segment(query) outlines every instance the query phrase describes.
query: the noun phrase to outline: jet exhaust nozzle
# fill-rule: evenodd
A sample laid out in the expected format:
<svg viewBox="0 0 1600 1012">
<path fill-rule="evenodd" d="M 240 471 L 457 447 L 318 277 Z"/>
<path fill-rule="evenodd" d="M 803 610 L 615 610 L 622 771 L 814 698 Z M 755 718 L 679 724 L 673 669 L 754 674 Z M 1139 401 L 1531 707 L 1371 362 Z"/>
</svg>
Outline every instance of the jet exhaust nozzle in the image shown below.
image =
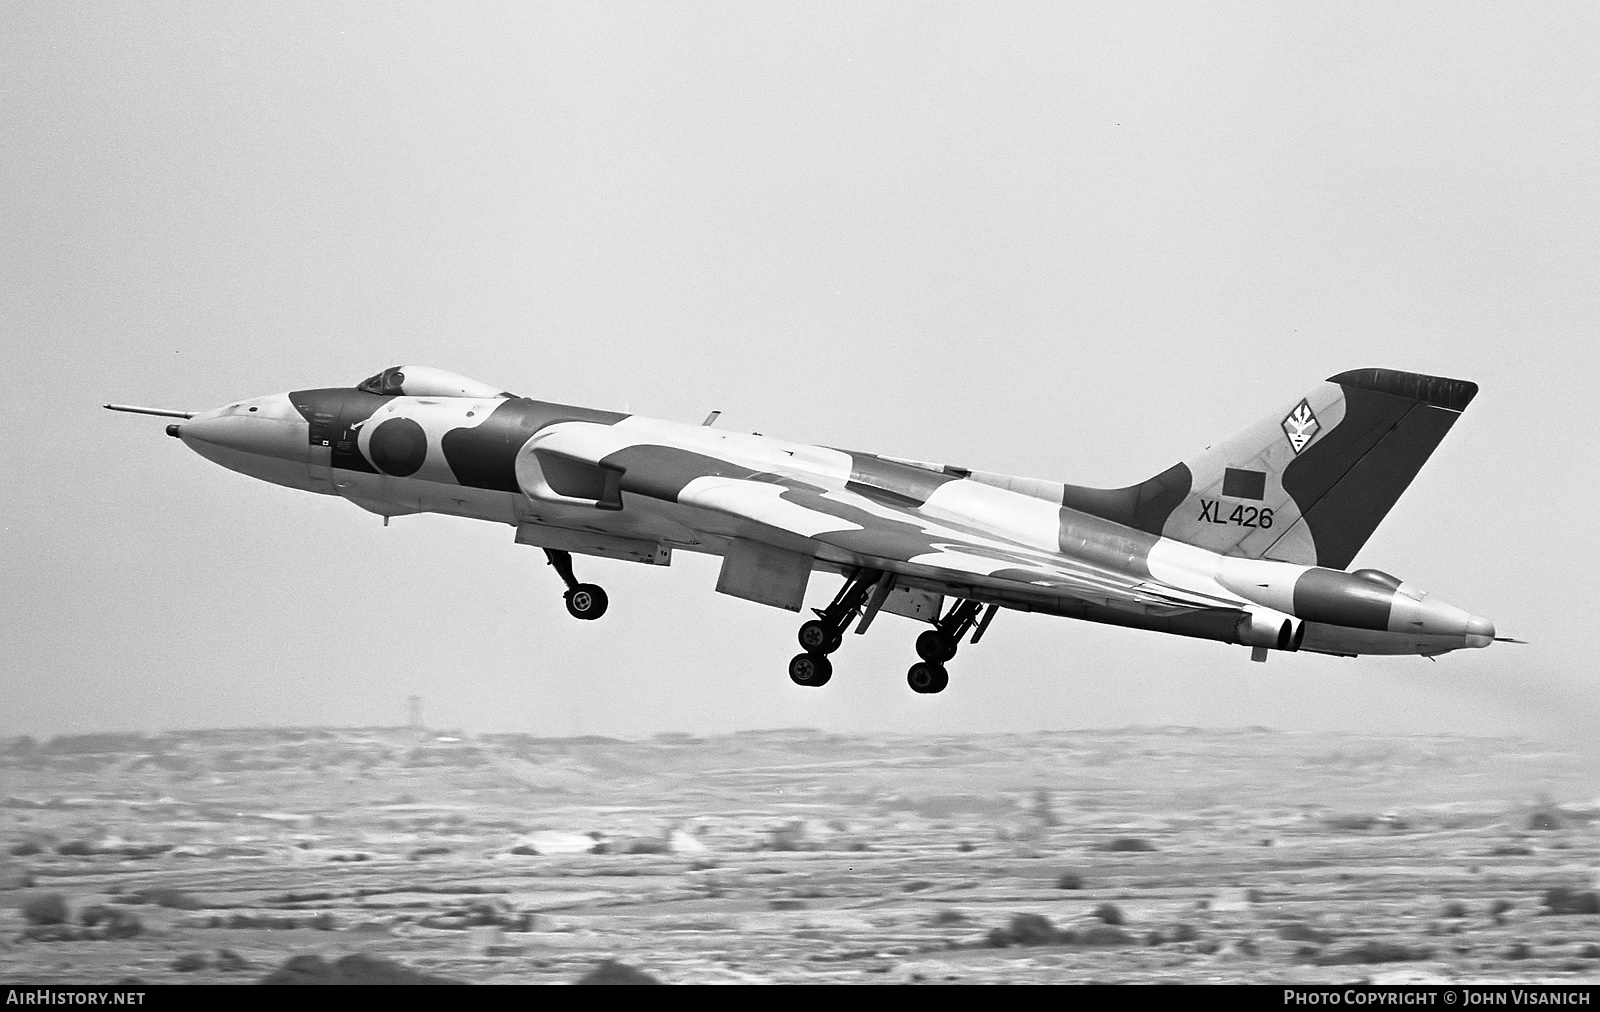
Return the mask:
<svg viewBox="0 0 1600 1012">
<path fill-rule="evenodd" d="M 1238 642 L 1248 646 L 1290 651 L 1298 651 L 1305 636 L 1305 622 L 1299 618 L 1269 609 L 1255 608 L 1247 611 L 1240 619 L 1237 630 Z"/>
</svg>

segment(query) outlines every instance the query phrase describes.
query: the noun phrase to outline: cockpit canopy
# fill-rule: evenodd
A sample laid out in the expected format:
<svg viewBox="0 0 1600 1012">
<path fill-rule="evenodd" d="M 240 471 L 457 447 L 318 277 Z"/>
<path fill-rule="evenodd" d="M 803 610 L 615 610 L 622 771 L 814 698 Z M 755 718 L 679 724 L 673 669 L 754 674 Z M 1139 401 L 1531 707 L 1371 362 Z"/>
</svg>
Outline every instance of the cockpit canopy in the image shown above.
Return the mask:
<svg viewBox="0 0 1600 1012">
<path fill-rule="evenodd" d="M 391 367 L 361 382 L 356 388 L 361 391 L 386 396 L 407 396 L 491 398 L 516 396 L 490 385 L 433 367 L 409 365 Z"/>
</svg>

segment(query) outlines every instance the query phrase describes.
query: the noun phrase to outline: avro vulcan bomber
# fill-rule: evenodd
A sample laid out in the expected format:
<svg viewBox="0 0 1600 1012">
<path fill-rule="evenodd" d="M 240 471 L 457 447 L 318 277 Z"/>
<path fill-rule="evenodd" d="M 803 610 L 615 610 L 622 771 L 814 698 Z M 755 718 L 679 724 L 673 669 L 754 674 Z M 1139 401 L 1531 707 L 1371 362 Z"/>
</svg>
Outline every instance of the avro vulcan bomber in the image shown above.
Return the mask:
<svg viewBox="0 0 1600 1012">
<path fill-rule="evenodd" d="M 881 612 L 924 622 L 907 680 L 917 693 L 940 693 L 960 644 L 979 642 L 1000 609 L 1031 611 L 1242 645 L 1259 661 L 1276 652 L 1435 655 L 1494 642 L 1494 624 L 1376 569 L 1345 570 L 1478 390 L 1471 382 L 1382 369 L 1361 369 L 1336 375 L 1239 433 L 1134 486 L 1102 489 L 807 444 L 699 425 L 534 400 L 434 368 L 401 365 L 350 387 L 308 389 L 257 397 L 199 413 L 111 405 L 107 408 L 176 417 L 165 431 L 215 463 L 265 481 L 344 499 L 383 517 L 432 512 L 502 523 L 515 529 L 515 542 L 541 548 L 565 585 L 566 608 L 575 619 L 598 620 L 608 608 L 604 590 L 575 576 L 573 554 L 664 566 L 676 550 L 721 556 L 718 592 L 798 612 L 814 572 L 840 574 L 844 582 L 830 603 L 801 625 L 788 676 L 800 686 L 824 686 L 847 629 L 864 633 Z"/>
</svg>

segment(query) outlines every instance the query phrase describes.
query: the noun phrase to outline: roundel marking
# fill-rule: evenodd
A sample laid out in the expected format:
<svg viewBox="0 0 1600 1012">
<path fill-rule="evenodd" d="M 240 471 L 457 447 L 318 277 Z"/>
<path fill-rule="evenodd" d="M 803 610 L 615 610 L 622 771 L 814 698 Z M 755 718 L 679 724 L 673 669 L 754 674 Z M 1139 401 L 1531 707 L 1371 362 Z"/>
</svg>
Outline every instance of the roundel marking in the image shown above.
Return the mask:
<svg viewBox="0 0 1600 1012">
<path fill-rule="evenodd" d="M 381 423 L 372 433 L 369 444 L 369 454 L 376 466 L 385 473 L 400 477 L 408 476 L 419 470 L 425 459 L 427 451 L 427 441 L 425 432 L 417 422 L 406 418 L 391 418 Z"/>
</svg>

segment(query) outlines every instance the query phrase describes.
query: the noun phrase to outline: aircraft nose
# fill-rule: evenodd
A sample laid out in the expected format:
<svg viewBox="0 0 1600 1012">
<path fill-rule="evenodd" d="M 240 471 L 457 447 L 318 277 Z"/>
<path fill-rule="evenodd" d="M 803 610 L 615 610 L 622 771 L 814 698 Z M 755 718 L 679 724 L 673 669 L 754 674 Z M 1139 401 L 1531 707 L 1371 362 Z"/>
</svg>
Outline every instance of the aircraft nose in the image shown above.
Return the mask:
<svg viewBox="0 0 1600 1012">
<path fill-rule="evenodd" d="M 238 402 L 200 414 L 168 429 L 169 435 L 174 435 L 199 454 L 237 470 L 241 454 L 303 464 L 308 457 L 308 423 L 294 408 L 286 394 L 276 394 Z"/>
<path fill-rule="evenodd" d="M 1487 647 L 1493 642 L 1496 631 L 1492 620 L 1479 616 L 1471 616 L 1467 622 L 1465 634 L 1468 646 L 1475 647 Z"/>
</svg>

